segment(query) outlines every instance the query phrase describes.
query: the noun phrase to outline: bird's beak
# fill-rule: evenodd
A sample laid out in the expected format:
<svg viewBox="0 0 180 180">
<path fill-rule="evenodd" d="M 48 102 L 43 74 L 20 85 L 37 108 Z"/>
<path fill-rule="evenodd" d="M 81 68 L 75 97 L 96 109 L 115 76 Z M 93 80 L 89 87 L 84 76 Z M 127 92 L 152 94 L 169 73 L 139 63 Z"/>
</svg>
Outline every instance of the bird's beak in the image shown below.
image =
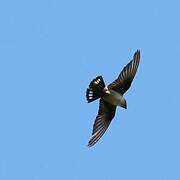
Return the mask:
<svg viewBox="0 0 180 180">
<path fill-rule="evenodd" d="M 126 104 L 124 108 L 127 109 L 127 105 Z"/>
<path fill-rule="evenodd" d="M 125 100 L 125 103 L 123 107 L 126 109 L 127 109 L 127 104 Z"/>
</svg>

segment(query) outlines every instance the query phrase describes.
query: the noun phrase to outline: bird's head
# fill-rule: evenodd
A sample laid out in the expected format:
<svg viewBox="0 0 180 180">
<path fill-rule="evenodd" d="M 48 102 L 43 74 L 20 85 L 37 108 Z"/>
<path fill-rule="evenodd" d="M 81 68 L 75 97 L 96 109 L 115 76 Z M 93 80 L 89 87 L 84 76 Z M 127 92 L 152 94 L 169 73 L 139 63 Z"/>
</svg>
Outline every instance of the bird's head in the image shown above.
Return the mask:
<svg viewBox="0 0 180 180">
<path fill-rule="evenodd" d="M 126 109 L 127 109 L 127 103 L 125 99 L 123 98 L 121 106 L 122 107 Z"/>
</svg>

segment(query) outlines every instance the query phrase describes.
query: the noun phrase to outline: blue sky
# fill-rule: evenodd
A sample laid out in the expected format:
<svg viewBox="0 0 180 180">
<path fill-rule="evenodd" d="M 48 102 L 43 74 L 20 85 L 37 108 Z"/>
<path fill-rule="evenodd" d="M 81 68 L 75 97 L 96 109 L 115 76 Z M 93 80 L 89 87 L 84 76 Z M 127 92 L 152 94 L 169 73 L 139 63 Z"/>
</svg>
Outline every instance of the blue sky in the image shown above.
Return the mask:
<svg viewBox="0 0 180 180">
<path fill-rule="evenodd" d="M 57 180 L 61 179 L 68 180 L 90 180 L 95 179 L 110 180 L 115 179 L 132 180 L 180 180 L 180 143 L 180 117 L 179 113 L 180 89 L 179 81 L 180 73 L 179 69 L 180 65 L 180 20 L 180 2 L 176 0 L 168 1 L 157 0 L 147 1 L 140 0 L 112 1 L 83 1 L 33 0 L 29 1 L 15 0 L 0 1 L 0 20 L 1 24 L 0 33 L 0 123 L 0 180 Z M 136 49 L 141 49 L 141 63 L 131 88 L 125 96 L 128 103 L 128 110 L 118 108 L 115 118 L 107 132 L 96 146 L 90 148 L 86 146 L 92 130 L 92 126 L 98 110 L 98 101 L 87 105 L 85 98 L 85 91 L 90 81 L 97 75 L 103 75 L 107 84 L 116 78 L 123 67 L 128 63 Z"/>
</svg>

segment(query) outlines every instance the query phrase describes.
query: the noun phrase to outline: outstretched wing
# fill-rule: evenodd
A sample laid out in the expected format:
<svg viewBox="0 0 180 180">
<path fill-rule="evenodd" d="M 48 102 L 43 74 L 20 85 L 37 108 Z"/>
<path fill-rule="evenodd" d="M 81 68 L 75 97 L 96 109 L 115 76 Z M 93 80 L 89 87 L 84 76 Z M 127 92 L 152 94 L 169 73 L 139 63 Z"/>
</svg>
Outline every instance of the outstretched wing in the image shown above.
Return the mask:
<svg viewBox="0 0 180 180">
<path fill-rule="evenodd" d="M 117 107 L 110 104 L 102 99 L 100 99 L 99 109 L 98 114 L 95 121 L 93 126 L 93 130 L 92 135 L 88 143 L 89 148 L 90 147 L 97 143 L 100 138 L 102 137 L 109 125 L 115 114 L 116 108 Z"/>
<path fill-rule="evenodd" d="M 110 84 L 109 83 L 108 88 L 112 89 L 122 94 L 123 95 L 130 87 L 136 73 L 139 65 L 140 59 L 140 50 L 137 50 L 134 55 L 133 58 L 134 59 L 130 61 L 123 69 L 116 80 Z"/>
</svg>

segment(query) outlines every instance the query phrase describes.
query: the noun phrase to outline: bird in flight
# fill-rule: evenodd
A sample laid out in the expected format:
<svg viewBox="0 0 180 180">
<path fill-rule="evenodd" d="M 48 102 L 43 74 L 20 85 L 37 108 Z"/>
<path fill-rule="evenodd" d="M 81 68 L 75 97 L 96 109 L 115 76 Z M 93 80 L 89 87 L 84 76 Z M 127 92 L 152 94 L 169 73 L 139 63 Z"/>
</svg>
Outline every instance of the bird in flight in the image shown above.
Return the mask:
<svg viewBox="0 0 180 180">
<path fill-rule="evenodd" d="M 115 115 L 116 107 L 119 106 L 123 107 L 123 108 L 127 109 L 127 104 L 125 99 L 123 96 L 125 92 L 129 89 L 136 73 L 139 65 L 140 59 L 140 50 L 137 50 L 134 54 L 133 58 L 123 69 L 119 75 L 117 79 L 107 86 L 106 86 L 102 77 L 103 76 L 98 76 L 90 82 L 89 86 L 86 91 L 86 98 L 88 103 L 92 102 L 100 98 L 99 103 L 99 110 L 94 123 L 92 135 L 88 143 L 89 148 L 90 147 L 97 143 L 98 141 L 103 135 L 107 129 Z"/>
</svg>

